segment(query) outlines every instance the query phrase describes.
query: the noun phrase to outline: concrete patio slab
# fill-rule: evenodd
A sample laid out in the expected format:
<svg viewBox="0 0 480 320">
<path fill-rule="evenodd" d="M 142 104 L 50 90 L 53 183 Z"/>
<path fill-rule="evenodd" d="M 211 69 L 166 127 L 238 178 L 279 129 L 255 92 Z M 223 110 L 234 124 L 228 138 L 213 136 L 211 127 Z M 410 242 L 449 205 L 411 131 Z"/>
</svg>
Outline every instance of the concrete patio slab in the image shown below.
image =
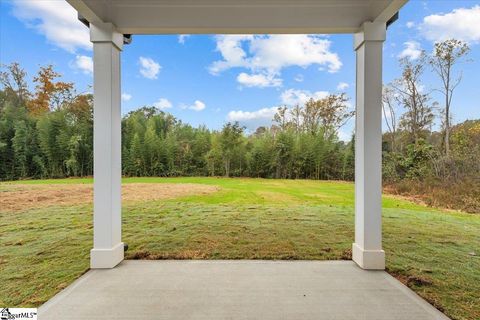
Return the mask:
<svg viewBox="0 0 480 320">
<path fill-rule="evenodd" d="M 70 319 L 74 320 L 117 319 L 270 319 L 335 319 L 428 320 L 448 318 L 384 271 L 364 271 L 350 261 L 191 261 L 124 261 L 114 269 L 92 270 L 39 308 L 39 320 Z"/>
</svg>

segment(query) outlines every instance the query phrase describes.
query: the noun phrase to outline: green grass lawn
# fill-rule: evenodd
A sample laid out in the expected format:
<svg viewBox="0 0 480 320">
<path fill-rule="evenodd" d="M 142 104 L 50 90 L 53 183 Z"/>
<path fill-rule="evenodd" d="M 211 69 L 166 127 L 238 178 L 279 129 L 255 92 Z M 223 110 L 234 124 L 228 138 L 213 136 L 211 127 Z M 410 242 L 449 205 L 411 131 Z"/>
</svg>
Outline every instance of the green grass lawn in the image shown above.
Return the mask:
<svg viewBox="0 0 480 320">
<path fill-rule="evenodd" d="M 353 183 L 294 180 L 233 179 L 211 178 L 128 178 L 123 183 L 195 183 L 219 186 L 220 190 L 214 193 L 159 201 L 127 202 L 123 204 L 123 240 L 130 246 L 126 258 L 160 259 L 348 259 L 354 235 Z M 408 285 L 419 294 L 454 319 L 480 319 L 480 215 L 449 212 L 425 207 L 386 195 L 383 199 L 383 231 L 388 271 Z M 56 206 L 12 212 L 0 211 L 0 306 L 38 306 L 88 270 L 90 250 L 92 246 L 92 208 L 90 204 L 71 206 Z M 36 184 L 54 184 L 91 183 L 91 179 L 66 179 L 18 182 Z M 0 193 L 13 187 L 15 183 L 0 183 Z"/>
</svg>

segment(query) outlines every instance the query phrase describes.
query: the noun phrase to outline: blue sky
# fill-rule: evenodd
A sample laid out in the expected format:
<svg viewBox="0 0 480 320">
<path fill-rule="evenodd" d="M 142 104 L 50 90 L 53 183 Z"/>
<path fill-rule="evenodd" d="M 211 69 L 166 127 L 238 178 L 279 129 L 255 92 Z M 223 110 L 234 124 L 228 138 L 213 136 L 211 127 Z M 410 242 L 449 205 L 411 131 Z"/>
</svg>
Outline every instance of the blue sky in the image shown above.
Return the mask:
<svg viewBox="0 0 480 320">
<path fill-rule="evenodd" d="M 345 91 L 354 103 L 355 56 L 352 47 L 352 35 L 242 36 L 186 35 L 138 36 L 122 52 L 122 110 L 124 114 L 143 105 L 155 105 L 195 126 L 203 124 L 218 130 L 226 121 L 235 120 L 252 129 L 259 125 L 268 125 L 275 106 L 300 102 L 312 96 L 321 97 L 328 93 Z M 91 47 L 87 28 L 77 21 L 75 11 L 62 0 L 22 0 L 10 1 L 0 0 L 0 63 L 5 64 L 18 61 L 31 77 L 42 65 L 53 64 L 64 80 L 74 82 L 80 91 L 91 91 L 92 77 Z M 453 104 L 453 115 L 456 122 L 480 117 L 480 26 L 480 1 L 411 1 L 400 11 L 400 18 L 389 28 L 384 48 L 384 84 L 399 76 L 398 57 L 404 55 L 414 60 L 421 48 L 430 53 L 434 42 L 452 36 L 469 42 L 471 47 L 470 62 L 461 65 L 463 81 L 455 93 Z M 440 83 L 428 70 L 424 78 L 425 90 L 434 90 Z M 347 140 L 353 129 L 353 120 L 341 130 L 341 137 Z M 440 96 L 433 91 L 434 100 L 442 101 Z"/>
</svg>

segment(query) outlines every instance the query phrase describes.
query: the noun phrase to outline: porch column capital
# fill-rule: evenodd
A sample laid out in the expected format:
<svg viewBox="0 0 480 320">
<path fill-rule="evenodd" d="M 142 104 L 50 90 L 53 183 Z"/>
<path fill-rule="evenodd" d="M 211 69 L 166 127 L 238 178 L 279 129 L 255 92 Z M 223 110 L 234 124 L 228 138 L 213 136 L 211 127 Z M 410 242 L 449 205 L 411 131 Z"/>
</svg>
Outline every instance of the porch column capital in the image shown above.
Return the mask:
<svg viewBox="0 0 480 320">
<path fill-rule="evenodd" d="M 96 22 L 90 24 L 90 41 L 94 43 L 112 43 L 118 50 L 122 50 L 123 46 L 123 34 L 116 31 L 116 27 L 111 23 L 100 23 Z"/>
<path fill-rule="evenodd" d="M 358 50 L 358 48 L 368 41 L 383 42 L 386 38 L 386 22 L 371 22 L 367 21 L 362 24 L 360 31 L 354 34 L 354 50 Z"/>
</svg>

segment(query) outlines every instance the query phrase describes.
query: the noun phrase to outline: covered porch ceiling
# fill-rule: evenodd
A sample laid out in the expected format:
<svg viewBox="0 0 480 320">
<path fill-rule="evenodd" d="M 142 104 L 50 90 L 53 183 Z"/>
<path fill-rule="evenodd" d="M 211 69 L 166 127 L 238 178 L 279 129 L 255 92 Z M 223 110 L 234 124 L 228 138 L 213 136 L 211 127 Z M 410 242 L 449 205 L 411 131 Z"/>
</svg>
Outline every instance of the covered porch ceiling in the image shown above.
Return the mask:
<svg viewBox="0 0 480 320">
<path fill-rule="evenodd" d="M 125 34 L 271 34 L 282 34 L 303 33 L 307 34 L 338 33 L 355 33 L 359 31 L 363 22 L 367 21 L 387 23 L 396 17 L 398 11 L 408 0 L 66 0 L 78 11 L 80 16 L 90 23 L 109 22 L 114 24 L 118 32 Z"/>
</svg>

